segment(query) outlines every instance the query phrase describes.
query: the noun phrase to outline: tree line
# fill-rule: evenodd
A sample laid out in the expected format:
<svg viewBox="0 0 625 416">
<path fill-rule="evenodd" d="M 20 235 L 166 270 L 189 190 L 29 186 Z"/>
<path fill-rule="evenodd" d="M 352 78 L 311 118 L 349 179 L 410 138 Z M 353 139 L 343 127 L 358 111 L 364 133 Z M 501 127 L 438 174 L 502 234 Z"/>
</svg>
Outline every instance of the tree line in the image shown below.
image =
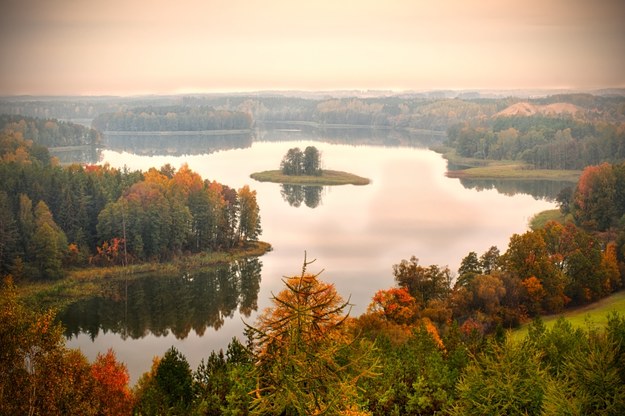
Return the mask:
<svg viewBox="0 0 625 416">
<path fill-rule="evenodd" d="M 65 267 L 120 264 L 151 260 L 162 261 L 189 252 L 226 250 L 258 239 L 261 232 L 260 215 L 255 192 L 246 186 L 236 190 L 214 181 L 204 180 L 184 164 L 178 170 L 168 165 L 145 172 L 114 169 L 109 166 L 56 166 L 46 152 L 30 153 L 33 145 L 18 134 L 6 131 L 0 134 L 0 158 L 0 232 L 2 243 L 0 247 L 0 271 L 33 278 L 52 279 L 61 277 Z"/>
<path fill-rule="evenodd" d="M 311 122 L 323 125 L 339 124 L 404 129 L 425 129 L 443 131 L 456 124 L 469 120 L 488 119 L 507 107 L 523 100 L 515 97 L 491 98 L 480 98 L 478 94 L 461 94 L 449 99 L 450 94 L 414 93 L 366 98 L 353 96 L 340 97 L 316 96 L 291 96 L 267 93 L 250 95 L 240 94 L 232 95 L 161 96 L 136 98 L 110 97 L 91 97 L 68 99 L 28 99 L 24 98 L 6 99 L 0 101 L 0 113 L 43 118 L 83 119 L 88 120 L 97 118 L 104 113 L 110 115 L 132 112 L 136 115 L 144 111 L 147 117 L 152 112 L 156 117 L 162 108 L 173 108 L 175 113 L 180 108 L 213 108 L 217 111 L 241 112 L 251 116 L 254 122 Z M 546 97 L 525 100 L 532 104 L 572 103 L 583 111 L 583 119 L 594 122 L 619 123 L 624 120 L 625 108 L 622 95 L 559 94 Z"/>
<path fill-rule="evenodd" d="M 222 130 L 251 129 L 253 122 L 251 114 L 239 111 L 217 110 L 211 107 L 201 106 L 197 107 L 177 106 L 150 106 L 148 107 L 139 107 L 117 112 L 99 114 L 92 122 L 92 126 L 100 131 L 120 131 L 137 132 L 150 131 L 154 132 L 161 131 L 197 131 Z"/>
<path fill-rule="evenodd" d="M 14 134 L 19 134 L 23 139 L 32 141 L 39 146 L 49 147 L 93 145 L 99 144 L 101 139 L 99 132 L 95 130 L 83 126 L 68 122 L 45 118 L 36 118 L 14 115 L 1 114 L 0 117 L 0 131 L 10 132 Z"/>
</svg>

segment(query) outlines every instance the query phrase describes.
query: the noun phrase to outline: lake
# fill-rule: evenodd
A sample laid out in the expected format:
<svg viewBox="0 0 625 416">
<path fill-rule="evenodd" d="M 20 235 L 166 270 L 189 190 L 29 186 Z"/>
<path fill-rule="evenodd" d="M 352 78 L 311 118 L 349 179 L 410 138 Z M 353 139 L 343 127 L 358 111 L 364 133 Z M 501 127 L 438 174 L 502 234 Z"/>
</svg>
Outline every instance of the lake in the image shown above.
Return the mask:
<svg viewBox="0 0 625 416">
<path fill-rule="evenodd" d="M 258 132 L 253 140 L 236 139 L 231 147 L 221 142 L 215 147 L 200 144 L 184 155 L 175 151 L 153 152 L 112 147 L 102 152 L 100 163 L 108 163 L 113 167 L 145 170 L 168 163 L 177 168 L 184 163 L 204 177 L 238 189 L 247 183 L 256 192 L 262 220 L 262 240 L 272 244 L 274 250 L 257 259 L 199 272 L 189 271 L 180 276 L 157 276 L 132 280 L 128 285 L 112 284 L 106 295 L 70 306 L 60 317 L 68 328 L 68 347 L 79 347 L 90 359 L 112 347 L 129 368 L 132 384 L 144 372 L 149 370 L 153 356 L 161 356 L 172 344 L 185 355 L 193 369 L 214 349 L 225 348 L 233 337 L 243 338 L 243 320 L 253 324 L 256 312 L 270 305 L 270 295 L 283 289 L 282 277 L 300 274 L 305 253 L 309 260 L 316 259 L 309 267 L 310 273 L 322 272 L 320 278 L 335 285 L 339 293 L 353 304 L 351 315 L 364 313 L 375 292 L 395 285 L 391 267 L 414 254 L 422 265 L 448 265 L 454 273 L 463 259 L 471 250 L 481 254 L 495 244 L 504 253 L 511 234 L 524 232 L 531 217 L 537 212 L 556 207 L 550 200 L 522 193 L 498 192 L 495 184 L 463 185 L 460 180 L 445 177 L 446 161 L 438 154 L 426 148 L 427 140 L 406 139 L 391 132 L 350 131 L 349 138 L 338 140 L 332 135 L 321 136 L 295 129 Z M 343 186 L 305 189 L 257 182 L 248 177 L 253 172 L 278 168 L 283 155 L 292 147 L 314 145 L 322 152 L 323 168 L 346 171 L 372 180 L 368 186 Z"/>
</svg>

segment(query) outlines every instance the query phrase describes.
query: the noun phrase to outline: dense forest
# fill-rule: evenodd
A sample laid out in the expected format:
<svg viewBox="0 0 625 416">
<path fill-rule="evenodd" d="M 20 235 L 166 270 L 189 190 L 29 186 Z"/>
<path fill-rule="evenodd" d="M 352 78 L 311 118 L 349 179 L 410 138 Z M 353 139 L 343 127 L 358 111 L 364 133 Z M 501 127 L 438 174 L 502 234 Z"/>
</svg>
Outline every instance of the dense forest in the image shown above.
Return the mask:
<svg viewBox="0 0 625 416">
<path fill-rule="evenodd" d="M 214 251 L 231 248 L 257 239 L 261 232 L 260 215 L 255 192 L 246 186 L 236 190 L 214 181 L 204 180 L 184 164 L 178 169 L 168 166 L 143 172 L 113 169 L 107 166 L 56 166 L 45 148 L 37 147 L 14 131 L 6 130 L 0 133 L 0 231 L 2 243 L 0 247 L 0 269 L 3 274 L 12 273 L 16 278 L 55 279 L 62 277 L 64 268 L 72 266 L 126 264 L 138 261 L 167 260 L 186 252 Z"/>
<path fill-rule="evenodd" d="M 449 145 L 455 148 L 459 155 L 472 158 L 502 160 L 521 160 L 537 168 L 554 169 L 582 169 L 586 166 L 603 162 L 616 162 L 625 159 L 625 127 L 621 124 L 587 121 L 565 116 L 548 116 L 539 114 L 528 116 L 512 116 L 502 115 L 494 118 L 478 120 L 470 120 L 453 126 L 448 129 L 448 137 Z"/>
<path fill-rule="evenodd" d="M 8 117 L 0 136 L 0 274 L 6 277 L 0 293 L 0 414 L 208 415 L 337 414 L 347 415 L 500 414 L 625 414 L 625 316 L 611 315 L 605 328 L 590 326 L 578 330 L 562 319 L 548 330 L 539 316 L 593 303 L 625 286 L 625 176 L 623 120 L 625 106 L 621 98 L 576 95 L 532 100 L 532 109 L 568 101 L 576 107 L 576 113 L 514 113 L 518 99 L 476 100 L 382 97 L 367 99 L 219 98 L 209 104 L 218 111 L 241 111 L 249 121 L 298 121 L 408 128 L 448 129 L 450 144 L 465 157 L 522 160 L 536 167 L 584 169 L 576 185 L 558 194 L 557 202 L 565 220 L 511 236 L 504 251 L 494 246 L 484 253 L 468 252 L 456 273 L 440 265 L 422 265 L 415 256 L 392 265 L 396 286 L 378 291 L 361 317 L 349 316 L 349 303 L 305 260 L 300 272 L 284 278 L 284 290 L 272 296 L 272 305 L 247 326 L 244 342 L 234 337 L 226 351 L 212 351 L 195 370 L 174 346 L 154 360 L 152 368 L 131 389 L 127 370 L 111 350 L 89 363 L 81 351 L 66 349 L 63 330 L 52 311 L 31 310 L 18 296 L 15 282 L 60 279 L 67 268 L 165 260 L 187 253 L 221 250 L 256 240 L 261 232 L 259 210 L 254 191 L 246 187 L 236 190 L 201 177 L 184 165 L 177 169 L 168 165 L 143 172 L 114 169 L 108 166 L 58 166 L 42 141 L 45 136 L 56 143 L 99 136 L 87 129 L 61 127 L 65 122 Z M 215 327 L 236 304 L 225 304 L 200 313 L 203 296 L 221 304 L 219 288 L 235 283 L 248 311 L 255 308 L 260 265 L 252 261 L 230 266 L 252 270 L 244 280 L 238 269 L 214 272 L 203 286 L 190 280 L 164 298 L 163 306 L 173 310 L 179 296 L 189 302 L 181 309 L 193 317 L 193 328 Z M 506 331 L 532 320 L 527 337 L 513 342 Z M 191 97 L 182 104 L 208 108 L 207 98 Z M 136 109 L 106 107 L 135 121 Z M 131 336 L 141 336 L 141 304 L 137 304 L 137 321 Z M 73 307 L 96 314 L 98 305 L 82 303 Z M 154 120 L 166 117 L 172 108 L 152 111 Z M 138 297 L 155 287 L 136 282 Z M 54 127 L 56 123 L 61 138 L 43 132 Z M 74 328 L 88 325 L 88 316 Z M 182 337 L 189 326 L 176 329 Z M 176 314 L 166 317 L 176 326 Z"/>
</svg>

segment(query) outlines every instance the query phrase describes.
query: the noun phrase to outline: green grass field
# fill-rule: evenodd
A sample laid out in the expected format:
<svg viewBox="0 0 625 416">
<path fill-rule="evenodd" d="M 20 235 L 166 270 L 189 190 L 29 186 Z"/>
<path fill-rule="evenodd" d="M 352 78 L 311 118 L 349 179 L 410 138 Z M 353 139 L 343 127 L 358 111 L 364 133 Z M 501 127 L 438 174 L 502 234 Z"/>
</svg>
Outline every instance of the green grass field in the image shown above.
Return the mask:
<svg viewBox="0 0 625 416">
<path fill-rule="evenodd" d="M 589 305 L 567 311 L 561 314 L 546 316 L 541 317 L 547 328 L 551 328 L 561 315 L 575 327 L 584 327 L 591 325 L 598 327 L 603 327 L 607 325 L 607 321 L 608 315 L 612 312 L 618 312 L 621 316 L 625 316 L 625 289 L 608 297 Z M 527 334 L 529 323 L 523 325 L 519 328 L 511 331 L 510 336 L 512 340 L 519 341 L 525 338 Z"/>
<path fill-rule="evenodd" d="M 366 185 L 370 183 L 369 179 L 345 172 L 330 170 L 323 170 L 321 176 L 312 176 L 302 175 L 298 176 L 292 175 L 285 175 L 279 170 L 270 170 L 251 174 L 250 177 L 261 182 L 272 182 L 285 184 L 304 185 L 318 186 L 333 185 L 343 185 L 347 184 L 358 185 Z"/>
<path fill-rule="evenodd" d="M 577 170 L 568 170 L 534 169 L 529 165 L 521 161 L 480 159 L 459 156 L 454 149 L 442 146 L 441 147 L 432 149 L 442 154 L 444 158 L 454 165 L 466 166 L 466 169 L 454 170 L 449 170 L 446 176 L 457 178 L 490 179 L 537 180 L 535 179 L 577 182 L 581 172 Z"/>
</svg>

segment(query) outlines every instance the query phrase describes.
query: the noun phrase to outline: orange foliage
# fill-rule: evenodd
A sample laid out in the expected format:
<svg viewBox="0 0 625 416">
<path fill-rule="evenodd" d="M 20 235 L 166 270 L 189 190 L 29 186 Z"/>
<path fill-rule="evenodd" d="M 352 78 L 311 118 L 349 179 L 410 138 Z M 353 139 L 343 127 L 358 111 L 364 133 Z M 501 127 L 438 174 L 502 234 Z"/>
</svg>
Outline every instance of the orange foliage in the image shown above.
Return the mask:
<svg viewBox="0 0 625 416">
<path fill-rule="evenodd" d="M 79 248 L 77 244 L 71 242 L 68 246 L 67 250 L 66 259 L 67 264 L 72 265 L 77 265 L 81 263 L 81 259 L 82 255 Z"/>
<path fill-rule="evenodd" d="M 521 281 L 521 284 L 525 290 L 527 297 L 527 305 L 530 313 L 534 315 L 540 314 L 541 310 L 541 304 L 543 300 L 547 295 L 547 293 L 539 279 L 534 276 L 532 276 Z"/>
<path fill-rule="evenodd" d="M 114 352 L 110 348 L 105 355 L 99 354 L 91 367 L 91 373 L 96 383 L 94 390 L 94 398 L 99 401 L 101 405 L 102 415 L 132 415 L 133 399 L 132 394 L 128 387 L 129 376 L 126 366 L 122 363 L 117 362 Z"/>
<path fill-rule="evenodd" d="M 273 297 L 274 307 L 266 309 L 259 317 L 257 329 L 264 333 L 267 340 L 259 353 L 261 357 L 267 354 L 271 355 L 271 351 L 276 347 L 280 348 L 292 341 L 292 337 L 298 337 L 297 342 L 301 342 L 306 345 L 314 345 L 325 339 L 339 341 L 344 339 L 344 332 L 337 329 L 345 322 L 346 317 L 340 313 L 346 304 L 336 290 L 333 284 L 326 283 L 318 280 L 315 275 L 304 274 L 300 277 L 290 277 L 284 281 L 288 288 Z"/>
<path fill-rule="evenodd" d="M 166 188 L 169 182 L 169 178 L 156 169 L 152 167 L 144 175 L 144 181 L 150 183 L 162 186 L 164 188 Z"/>
<path fill-rule="evenodd" d="M 125 241 L 121 238 L 113 238 L 109 241 L 105 241 L 101 246 L 96 246 L 96 255 L 90 257 L 89 262 L 95 265 L 116 265 L 123 264 L 124 258 L 124 253 L 123 253 Z"/>
<path fill-rule="evenodd" d="M 371 303 L 368 308 L 369 312 L 380 314 L 390 321 L 400 324 L 408 324 L 413 322 L 417 315 L 417 307 L 416 300 L 410 294 L 406 288 L 391 288 L 387 290 L 379 290 L 374 296 Z"/>
<path fill-rule="evenodd" d="M 201 176 L 190 169 L 185 162 L 180 168 L 174 175 L 172 179 L 178 190 L 186 197 L 191 193 L 200 191 L 203 187 L 203 182 Z"/>
<path fill-rule="evenodd" d="M 530 301 L 540 303 L 546 295 L 546 293 L 539 279 L 534 276 L 529 277 L 529 278 L 522 280 L 521 284 L 522 284 L 526 291 L 530 300 Z"/>
<path fill-rule="evenodd" d="M 421 325 L 425 328 L 428 333 L 436 343 L 441 350 L 446 350 L 443 342 L 435 325 L 433 324 L 429 318 L 422 318 L 420 321 Z"/>
<path fill-rule="evenodd" d="M 606 295 L 619 288 L 620 286 L 620 274 L 616 251 L 616 244 L 613 242 L 609 242 L 606 247 L 605 250 L 602 254 L 601 264 L 605 274 L 605 278 L 603 284 L 604 290 Z"/>
</svg>

